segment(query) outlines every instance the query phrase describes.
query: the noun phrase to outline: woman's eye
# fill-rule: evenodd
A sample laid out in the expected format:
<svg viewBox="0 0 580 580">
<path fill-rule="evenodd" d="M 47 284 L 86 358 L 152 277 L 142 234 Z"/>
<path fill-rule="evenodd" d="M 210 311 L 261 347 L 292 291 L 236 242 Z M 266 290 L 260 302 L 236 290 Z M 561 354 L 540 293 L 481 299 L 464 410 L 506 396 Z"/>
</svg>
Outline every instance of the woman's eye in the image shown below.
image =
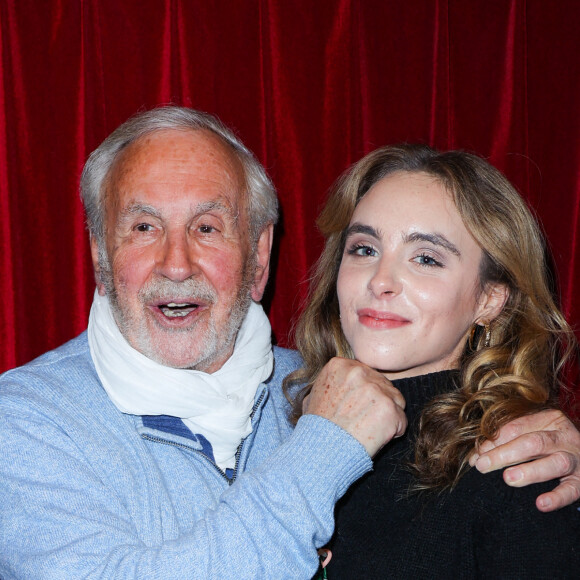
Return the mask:
<svg viewBox="0 0 580 580">
<path fill-rule="evenodd" d="M 373 257 L 377 255 L 377 251 L 371 246 L 363 244 L 357 244 L 349 249 L 348 252 L 349 254 L 354 255 L 368 257 Z"/>
<path fill-rule="evenodd" d="M 426 254 L 422 254 L 415 257 L 413 261 L 421 265 L 426 266 L 434 266 L 441 267 L 444 265 L 431 256 Z"/>
</svg>

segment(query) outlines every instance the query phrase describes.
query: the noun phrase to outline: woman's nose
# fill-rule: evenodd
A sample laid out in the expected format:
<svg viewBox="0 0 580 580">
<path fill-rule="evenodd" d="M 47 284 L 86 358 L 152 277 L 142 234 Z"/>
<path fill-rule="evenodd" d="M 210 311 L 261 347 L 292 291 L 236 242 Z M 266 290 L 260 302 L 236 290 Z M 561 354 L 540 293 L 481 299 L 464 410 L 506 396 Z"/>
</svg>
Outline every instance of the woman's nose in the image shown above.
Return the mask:
<svg viewBox="0 0 580 580">
<path fill-rule="evenodd" d="M 401 292 L 402 284 L 400 276 L 399 267 L 395 264 L 393 260 L 388 259 L 383 256 L 376 266 L 376 269 L 369 282 L 369 288 L 375 297 L 379 298 L 384 295 L 398 294 Z"/>
</svg>

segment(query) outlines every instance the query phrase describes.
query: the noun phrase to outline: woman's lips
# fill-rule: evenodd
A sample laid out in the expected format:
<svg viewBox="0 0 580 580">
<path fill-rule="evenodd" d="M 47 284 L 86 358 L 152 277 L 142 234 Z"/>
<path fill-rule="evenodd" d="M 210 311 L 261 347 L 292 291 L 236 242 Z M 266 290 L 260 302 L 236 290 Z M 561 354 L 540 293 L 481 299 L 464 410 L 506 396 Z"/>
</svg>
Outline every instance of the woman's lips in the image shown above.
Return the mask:
<svg viewBox="0 0 580 580">
<path fill-rule="evenodd" d="M 359 322 L 365 326 L 376 329 L 393 329 L 401 327 L 411 323 L 411 321 L 394 313 L 374 310 L 370 309 L 362 309 L 357 311 Z"/>
</svg>

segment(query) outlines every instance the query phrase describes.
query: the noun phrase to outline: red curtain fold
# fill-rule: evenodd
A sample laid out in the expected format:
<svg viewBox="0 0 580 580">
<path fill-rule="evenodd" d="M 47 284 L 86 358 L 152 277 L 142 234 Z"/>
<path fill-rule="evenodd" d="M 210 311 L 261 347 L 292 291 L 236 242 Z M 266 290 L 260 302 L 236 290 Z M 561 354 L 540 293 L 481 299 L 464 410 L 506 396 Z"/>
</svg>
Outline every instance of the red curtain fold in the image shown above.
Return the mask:
<svg viewBox="0 0 580 580">
<path fill-rule="evenodd" d="M 580 260 L 576 251 L 579 225 L 580 91 L 580 38 L 577 32 L 580 4 L 572 0 L 550 3 L 539 0 L 483 1 L 441 0 L 329 0 L 324 2 L 260 0 L 83 0 L 75 3 L 61 0 L 0 0 L 0 291 L 1 371 L 23 363 L 81 332 L 86 326 L 94 283 L 77 183 L 85 158 L 110 131 L 136 111 L 171 101 L 215 113 L 235 130 L 266 166 L 279 190 L 283 219 L 277 233 L 275 265 L 268 300 L 270 318 L 279 344 L 290 345 L 289 330 L 305 298 L 307 275 L 323 244 L 313 224 L 332 182 L 348 165 L 376 146 L 402 141 L 424 141 L 440 148 L 464 148 L 484 155 L 509 176 L 541 219 L 553 250 L 565 312 L 576 328 L 580 320 Z"/>
</svg>

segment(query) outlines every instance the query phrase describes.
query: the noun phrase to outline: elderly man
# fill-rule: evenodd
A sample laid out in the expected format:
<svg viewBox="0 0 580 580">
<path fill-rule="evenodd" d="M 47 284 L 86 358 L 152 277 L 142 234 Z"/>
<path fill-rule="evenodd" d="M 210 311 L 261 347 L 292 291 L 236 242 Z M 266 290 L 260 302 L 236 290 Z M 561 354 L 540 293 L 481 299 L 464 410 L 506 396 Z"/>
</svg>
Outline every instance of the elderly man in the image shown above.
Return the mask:
<svg viewBox="0 0 580 580">
<path fill-rule="evenodd" d="M 371 468 L 371 457 L 389 438 L 405 431 L 404 401 L 382 376 L 352 361 L 333 360 L 315 387 L 307 413 L 292 431 L 286 419 L 288 408 L 280 387 L 283 377 L 300 363 L 294 352 L 271 347 L 269 322 L 259 304 L 267 279 L 277 203 L 273 187 L 253 155 L 211 115 L 168 106 L 136 116 L 120 127 L 90 156 L 82 175 L 81 190 L 88 218 L 97 286 L 87 332 L 27 365 L 4 374 L 0 382 L 0 496 L 0 576 L 4 578 L 310 578 L 317 566 L 316 548 L 325 544 L 333 530 L 333 507 L 351 483 Z M 563 424 L 553 447 L 562 451 L 518 470 L 522 483 L 562 476 L 567 482 L 551 496 L 554 505 L 577 498 L 575 462 L 578 435 L 561 416 L 543 415 L 528 430 L 553 420 Z M 478 458 L 479 468 L 490 469 L 537 454 L 530 442 L 550 440 L 550 436 L 536 433 L 496 448 Z"/>
</svg>

